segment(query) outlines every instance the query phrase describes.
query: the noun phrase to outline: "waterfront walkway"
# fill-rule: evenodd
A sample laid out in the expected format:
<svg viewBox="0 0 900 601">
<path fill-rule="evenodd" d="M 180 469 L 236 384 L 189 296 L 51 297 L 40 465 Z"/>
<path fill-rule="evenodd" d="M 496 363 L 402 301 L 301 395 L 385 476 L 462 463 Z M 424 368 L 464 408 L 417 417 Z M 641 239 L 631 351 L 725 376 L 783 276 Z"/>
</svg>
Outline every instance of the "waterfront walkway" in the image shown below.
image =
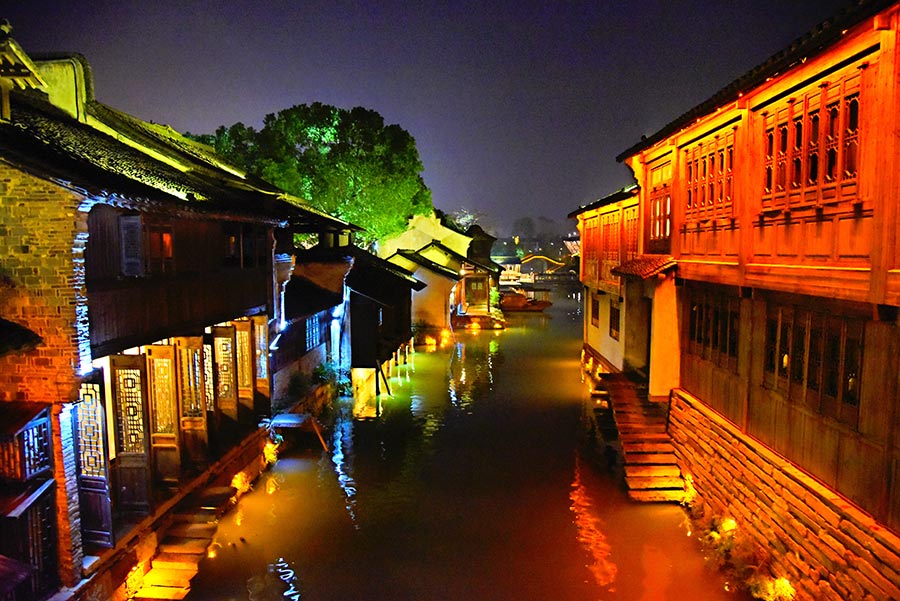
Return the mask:
<svg viewBox="0 0 900 601">
<path fill-rule="evenodd" d="M 600 373 L 592 393 L 595 412 L 609 411 L 614 423 L 624 463 L 624 471 L 629 497 L 634 500 L 648 502 L 681 502 L 684 497 L 684 484 L 667 429 L 668 401 L 650 400 L 645 383 L 620 373 Z"/>
</svg>

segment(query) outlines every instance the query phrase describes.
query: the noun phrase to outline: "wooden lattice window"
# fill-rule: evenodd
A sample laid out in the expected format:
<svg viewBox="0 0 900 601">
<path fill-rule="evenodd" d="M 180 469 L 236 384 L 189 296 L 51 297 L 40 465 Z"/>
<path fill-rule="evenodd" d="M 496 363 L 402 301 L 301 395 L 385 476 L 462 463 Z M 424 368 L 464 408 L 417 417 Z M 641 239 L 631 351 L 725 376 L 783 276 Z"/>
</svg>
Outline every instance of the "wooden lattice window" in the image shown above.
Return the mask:
<svg viewBox="0 0 900 601">
<path fill-rule="evenodd" d="M 232 341 L 228 338 L 216 336 L 215 339 L 215 364 L 217 368 L 217 380 L 218 394 L 219 398 L 232 398 L 236 396 L 235 391 L 235 376 L 233 368 L 234 358 L 234 351 Z"/>
<path fill-rule="evenodd" d="M 50 472 L 52 468 L 52 459 L 49 416 L 47 409 L 39 410 L 20 429 L 0 436 L 0 478 L 23 482 Z M 28 407 L 21 404 L 16 404 L 20 407 Z"/>
<path fill-rule="evenodd" d="M 101 400 L 101 388 L 99 384 L 91 383 L 82 383 L 80 387 L 80 401 L 76 406 L 76 411 L 78 427 L 78 444 L 80 472 L 82 476 L 106 478 L 106 456 L 104 448 L 104 411 Z"/>
<path fill-rule="evenodd" d="M 237 370 L 238 380 L 238 386 L 241 388 L 252 388 L 254 382 L 253 373 L 254 364 L 252 358 L 253 348 L 251 345 L 251 333 L 249 328 L 247 329 L 238 329 L 236 332 L 236 339 L 238 366 Z"/>
<path fill-rule="evenodd" d="M 198 348 L 191 348 L 184 346 L 178 346 L 180 372 L 182 412 L 185 417 L 201 417 L 205 411 L 203 377 L 202 349 Z"/>
<path fill-rule="evenodd" d="M 863 340 L 863 320 L 806 310 L 798 307 L 770 306 L 767 319 L 764 368 L 765 382 L 769 387 L 780 390 L 788 399 L 804 403 L 824 415 L 835 418 L 853 427 L 858 424 Z"/>
<path fill-rule="evenodd" d="M 826 82 L 763 112 L 763 143 L 764 151 L 763 209 L 785 209 L 796 205 L 803 206 L 855 199 L 860 147 L 861 70 L 854 71 L 833 82 Z"/>
<path fill-rule="evenodd" d="M 141 454 L 145 452 L 145 437 L 143 416 L 141 371 L 136 369 L 127 369 L 123 368 L 115 371 L 116 377 L 117 397 L 120 407 L 118 413 L 120 417 L 119 432 L 119 447 L 123 452 Z"/>
</svg>

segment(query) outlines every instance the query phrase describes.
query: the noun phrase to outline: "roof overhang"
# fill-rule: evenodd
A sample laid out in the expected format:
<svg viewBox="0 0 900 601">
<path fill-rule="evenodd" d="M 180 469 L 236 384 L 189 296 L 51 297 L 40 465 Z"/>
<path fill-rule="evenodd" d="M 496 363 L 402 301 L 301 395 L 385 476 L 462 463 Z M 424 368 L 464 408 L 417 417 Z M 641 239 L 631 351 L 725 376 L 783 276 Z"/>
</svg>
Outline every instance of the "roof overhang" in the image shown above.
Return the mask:
<svg viewBox="0 0 900 601">
<path fill-rule="evenodd" d="M 10 321 L 0 318 L 0 356 L 14 352 L 18 353 L 32 350 L 43 343 L 43 338 L 33 331 L 25 327 Z"/>
<path fill-rule="evenodd" d="M 646 280 L 659 274 L 676 267 L 678 262 L 670 255 L 642 255 L 633 259 L 624 262 L 611 270 L 611 273 L 618 276 Z"/>
</svg>

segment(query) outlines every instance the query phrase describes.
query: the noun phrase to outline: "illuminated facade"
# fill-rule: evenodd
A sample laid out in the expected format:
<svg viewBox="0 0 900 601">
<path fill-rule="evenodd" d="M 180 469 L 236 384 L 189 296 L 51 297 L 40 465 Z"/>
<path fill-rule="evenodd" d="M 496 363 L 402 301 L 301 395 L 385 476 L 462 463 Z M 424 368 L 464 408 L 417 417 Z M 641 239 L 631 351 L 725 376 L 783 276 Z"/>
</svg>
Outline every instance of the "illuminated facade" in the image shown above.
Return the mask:
<svg viewBox="0 0 900 601">
<path fill-rule="evenodd" d="M 464 234 L 437 215 L 419 216 L 411 218 L 407 230 L 391 239 L 379 243 L 379 256 L 426 280 L 429 286 L 413 297 L 413 320 L 426 329 L 438 331 L 446 327 L 476 323 L 484 327 L 502 327 L 503 319 L 499 309 L 492 310 L 491 295 L 498 296 L 501 266 L 491 260 L 490 251 L 495 239 L 476 224 L 469 227 Z"/>
<path fill-rule="evenodd" d="M 607 371 L 647 370 L 647 356 L 646 340 L 639 337 L 629 341 L 625 336 L 634 330 L 625 327 L 627 316 L 625 298 L 626 289 L 621 277 L 613 272 L 619 265 L 637 258 L 639 225 L 638 186 L 632 185 L 573 211 L 568 218 L 576 218 L 580 241 L 580 272 L 583 285 L 584 354 L 592 372 Z"/>
<path fill-rule="evenodd" d="M 863 1 L 829 21 L 618 157 L 631 168 L 640 188 L 640 255 L 612 270 L 624 277 L 626 314 L 638 303 L 646 307 L 645 319 L 626 320 L 625 329 L 647 337 L 650 395 L 672 395 L 669 427 L 683 472 L 710 513 L 734 520 L 746 544 L 765 550 L 767 576 L 788 579 L 803 599 L 900 598 L 900 537 L 900 427 L 898 372 L 900 277 L 898 106 L 900 7 L 889 2 Z M 583 254 L 588 261 L 588 232 L 582 231 Z"/>
<path fill-rule="evenodd" d="M 212 152 L 161 125 L 144 122 L 94 101 L 89 66 L 78 56 L 31 62 L 5 30 L 0 38 L 4 111 L 0 121 L 0 340 L 0 373 L 0 445 L 4 449 L 0 478 L 0 524 L 4 528 L 0 556 L 33 568 L 36 577 L 13 592 L 14 598 L 43 598 L 57 586 L 80 587 L 96 580 L 95 598 L 114 598 L 128 568 L 151 557 L 155 548 L 143 548 L 133 533 L 134 525 L 151 521 L 180 490 L 257 428 L 259 414 L 270 412 L 269 339 L 283 316 L 274 259 L 276 229 L 342 229 L 348 225 L 305 208 L 301 202 L 222 163 Z M 7 70 L 10 59 L 21 64 Z"/>
</svg>

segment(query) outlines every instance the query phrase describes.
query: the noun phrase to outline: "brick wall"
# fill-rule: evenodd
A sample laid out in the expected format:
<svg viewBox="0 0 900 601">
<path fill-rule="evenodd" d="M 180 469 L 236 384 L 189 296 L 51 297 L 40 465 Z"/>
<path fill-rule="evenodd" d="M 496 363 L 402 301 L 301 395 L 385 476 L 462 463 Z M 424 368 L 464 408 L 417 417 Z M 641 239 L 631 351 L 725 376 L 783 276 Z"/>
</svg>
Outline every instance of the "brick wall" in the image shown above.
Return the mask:
<svg viewBox="0 0 900 601">
<path fill-rule="evenodd" d="M 82 258 L 87 227 L 86 214 L 78 210 L 82 197 L 59 186 L 27 174 L 0 162 L 0 317 L 31 329 L 43 338 L 43 343 L 33 350 L 22 353 L 8 353 L 0 358 L 0 401 L 17 400 L 54 403 L 52 423 L 57 516 L 56 524 L 59 554 L 59 573 L 63 584 L 72 585 L 80 578 L 82 551 L 80 536 L 80 521 L 70 407 L 62 404 L 77 398 L 80 340 L 85 338 L 86 328 L 75 327 L 79 319 L 85 324 L 86 317 Z"/>
<path fill-rule="evenodd" d="M 86 230 L 86 216 L 78 211 L 81 197 L 54 185 L 0 163 L 0 273 L 0 317 L 27 327 L 43 337 L 44 343 L 36 349 L 23 354 L 13 353 L 0 357 L 0 400 L 24 400 L 50 402 L 77 398 L 78 335 L 75 325 L 76 317 L 75 257 L 73 250 L 77 229 Z"/>
<path fill-rule="evenodd" d="M 766 550 L 771 562 L 768 571 L 774 577 L 786 577 L 797 592 L 797 599 L 833 600 L 856 599 L 900 599 L 900 538 L 857 507 L 754 439 L 743 434 L 731 423 L 685 391 L 677 390 L 673 393 L 669 428 L 683 474 L 690 476 L 700 502 L 708 515 L 736 520 L 735 541 L 740 540 Z"/>
</svg>

